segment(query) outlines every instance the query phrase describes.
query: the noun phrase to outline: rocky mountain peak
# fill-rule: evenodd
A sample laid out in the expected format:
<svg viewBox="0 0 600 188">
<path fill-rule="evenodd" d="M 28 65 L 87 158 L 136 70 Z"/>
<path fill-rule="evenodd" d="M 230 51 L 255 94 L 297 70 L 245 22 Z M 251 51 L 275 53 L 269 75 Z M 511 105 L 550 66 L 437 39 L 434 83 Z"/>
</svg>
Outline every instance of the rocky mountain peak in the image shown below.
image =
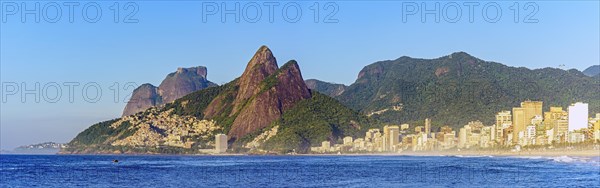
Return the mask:
<svg viewBox="0 0 600 188">
<path fill-rule="evenodd" d="M 176 74 L 182 74 L 191 73 L 199 76 L 204 78 L 205 80 L 207 77 L 207 68 L 203 66 L 196 66 L 198 67 L 185 68 L 179 67 L 177 70 Z"/>
<path fill-rule="evenodd" d="M 297 62 L 293 60 L 288 62 L 279 69 L 273 69 L 272 65 L 276 65 L 275 59 L 270 57 L 270 51 L 262 46 L 258 53 L 263 53 L 269 51 L 269 56 L 256 55 L 251 61 L 246 69 L 251 71 L 244 73 L 239 83 L 239 91 L 235 101 L 233 114 L 239 113 L 235 119 L 228 134 L 233 140 L 237 139 L 266 127 L 279 118 L 287 110 L 293 107 L 298 101 L 310 98 L 311 94 L 303 79 Z M 263 57 L 268 57 L 261 60 L 264 62 L 253 62 L 261 59 Z M 248 102 L 247 99 L 253 99 Z"/>
<path fill-rule="evenodd" d="M 260 84 L 263 80 L 277 71 L 278 67 L 276 59 L 269 48 L 265 46 L 261 46 L 257 51 L 252 58 L 248 63 L 245 70 L 240 78 L 238 83 L 239 89 L 238 93 L 236 97 L 236 101 L 242 101 L 249 98 L 254 95 L 258 93 L 260 89 Z M 234 104 L 234 110 L 232 113 L 238 112 L 236 110 L 239 105 L 239 103 Z"/>
<path fill-rule="evenodd" d="M 217 85 L 211 82 L 206 79 L 207 73 L 207 68 L 202 66 L 186 68 L 179 68 L 176 72 L 168 74 L 159 86 L 159 93 L 162 97 L 164 103 L 168 103 L 173 101 L 186 95 L 192 92 L 212 86 Z"/>
<path fill-rule="evenodd" d="M 122 116 L 128 116 L 147 109 L 151 107 L 171 102 L 188 94 L 195 91 L 209 87 L 215 86 L 217 85 L 207 80 L 207 68 L 203 66 L 196 66 L 198 67 L 184 68 L 178 68 L 176 72 L 169 73 L 158 87 L 148 83 L 140 86 L 134 90 L 123 112 Z"/>
</svg>

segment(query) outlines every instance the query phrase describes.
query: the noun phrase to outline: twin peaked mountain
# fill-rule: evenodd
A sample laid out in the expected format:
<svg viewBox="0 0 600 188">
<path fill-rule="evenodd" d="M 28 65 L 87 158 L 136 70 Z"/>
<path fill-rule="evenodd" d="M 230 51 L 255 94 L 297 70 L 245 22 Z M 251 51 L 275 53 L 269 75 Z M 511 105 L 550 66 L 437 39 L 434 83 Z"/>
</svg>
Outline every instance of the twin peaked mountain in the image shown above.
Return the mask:
<svg viewBox="0 0 600 188">
<path fill-rule="evenodd" d="M 293 60 L 278 68 L 277 62 L 270 49 L 263 45 L 250 61 L 241 77 L 233 83 L 234 87 L 214 98 L 203 111 L 205 118 L 224 117 L 228 116 L 232 118 L 231 128 L 228 133 L 229 137 L 235 140 L 266 127 L 276 120 L 280 118 L 283 113 L 288 110 L 301 100 L 311 98 L 311 93 L 304 82 L 299 68 L 297 63 Z"/>
<path fill-rule="evenodd" d="M 229 83 L 219 86 L 209 87 L 189 94 L 176 100 L 116 119 L 95 124 L 76 136 L 61 153 L 198 153 L 200 149 L 209 149 L 214 147 L 214 134 L 227 133 L 231 147 L 237 151 L 280 152 L 307 152 L 311 146 L 326 140 L 337 140 L 347 135 L 357 136 L 368 122 L 367 118 L 346 107 L 333 98 L 310 90 L 303 80 L 300 69 L 296 61 L 292 60 L 280 67 L 269 48 L 262 45 L 248 63 L 242 75 Z M 162 83 L 158 90 L 164 88 Z"/>
</svg>

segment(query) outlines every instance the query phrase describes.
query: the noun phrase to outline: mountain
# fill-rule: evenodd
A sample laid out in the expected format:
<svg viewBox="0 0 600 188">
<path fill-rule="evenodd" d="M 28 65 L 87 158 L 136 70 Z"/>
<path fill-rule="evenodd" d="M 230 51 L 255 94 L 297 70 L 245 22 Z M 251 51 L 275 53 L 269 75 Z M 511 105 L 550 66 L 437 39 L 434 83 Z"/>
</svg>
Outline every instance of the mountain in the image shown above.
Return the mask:
<svg viewBox="0 0 600 188">
<path fill-rule="evenodd" d="M 147 83 L 140 86 L 134 90 L 130 99 L 125 107 L 123 112 L 123 116 L 131 115 L 149 108 L 155 106 L 162 104 L 162 98 L 159 94 L 158 87 L 152 85 L 152 84 Z"/>
<path fill-rule="evenodd" d="M 591 78 L 576 70 L 565 70 L 549 68 L 531 70 L 526 68 L 511 67 L 498 63 L 481 60 L 463 52 L 458 52 L 450 55 L 434 59 L 422 59 L 403 56 L 395 60 L 381 61 L 368 65 L 361 70 L 356 81 L 345 90 L 337 99 L 347 106 L 387 123 L 411 123 L 422 126 L 424 118 L 432 118 L 434 126 L 450 125 L 455 128 L 465 125 L 468 121 L 480 120 L 489 125 L 493 124 L 496 113 L 502 110 L 511 110 L 525 100 L 543 100 L 545 111 L 551 106 L 561 106 L 566 108 L 570 104 L 577 101 L 589 102 L 590 112 L 600 112 L 600 87 L 598 87 L 600 80 Z"/>
<path fill-rule="evenodd" d="M 131 115 L 145 110 L 151 107 L 171 102 L 192 92 L 217 85 L 207 80 L 207 68 L 202 66 L 197 67 L 185 68 L 180 68 L 175 72 L 168 74 L 158 87 L 152 85 L 148 83 L 142 85 L 135 89 L 123 112 L 123 116 Z"/>
<path fill-rule="evenodd" d="M 341 95 L 345 90 L 347 86 L 346 86 L 342 84 L 338 84 L 326 82 L 315 79 L 307 79 L 309 80 L 305 80 L 305 82 L 308 88 L 312 90 L 315 90 L 319 92 L 327 95 L 331 97 L 335 97 Z"/>
<path fill-rule="evenodd" d="M 196 91 L 163 106 L 156 106 L 136 114 L 95 124 L 77 135 L 61 153 L 198 153 L 214 147 L 214 135 L 220 133 L 228 134 L 230 147 L 236 152 L 274 152 L 285 153 L 293 151 L 305 153 L 312 146 L 317 146 L 326 138 L 334 143 L 346 135 L 358 135 L 372 124 L 370 119 L 344 106 L 335 99 L 308 89 L 303 79 L 297 61 L 291 60 L 279 68 L 270 48 L 262 46 L 250 60 L 241 76 L 226 84 Z"/>
<path fill-rule="evenodd" d="M 270 50 L 266 46 L 262 46 L 256 53 L 247 65 L 246 69 L 235 85 L 239 89 L 231 93 L 226 93 L 219 96 L 207 106 L 205 113 L 208 118 L 212 117 L 221 116 L 224 114 L 234 118 L 228 136 L 234 140 L 256 131 L 267 126 L 277 119 L 297 102 L 301 100 L 310 98 L 311 94 L 303 81 L 298 65 L 294 60 L 290 61 L 278 69 L 277 63 Z M 231 97 L 231 94 L 235 94 L 235 99 L 229 103 L 220 99 Z M 224 108 L 226 106 L 231 106 L 231 110 Z"/>
<path fill-rule="evenodd" d="M 583 73 L 584 74 L 588 76 L 593 77 L 599 75 L 600 75 L 600 65 L 595 65 L 591 66 L 584 70 Z"/>
</svg>

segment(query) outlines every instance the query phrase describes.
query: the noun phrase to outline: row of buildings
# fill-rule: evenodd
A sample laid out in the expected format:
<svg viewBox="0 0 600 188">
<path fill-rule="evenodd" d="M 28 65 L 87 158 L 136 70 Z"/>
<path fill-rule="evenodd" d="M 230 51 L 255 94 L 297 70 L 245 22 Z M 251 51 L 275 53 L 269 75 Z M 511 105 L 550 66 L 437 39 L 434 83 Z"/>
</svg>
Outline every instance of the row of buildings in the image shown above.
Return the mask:
<svg viewBox="0 0 600 188">
<path fill-rule="evenodd" d="M 523 101 L 519 107 L 515 107 L 510 111 L 497 112 L 495 124 L 488 126 L 479 121 L 472 121 L 455 131 L 449 126 L 441 126 L 438 132 L 432 132 L 431 119 L 425 119 L 424 126 L 414 126 L 414 131 L 410 130 L 410 125 L 406 124 L 399 125 L 388 125 L 383 127 L 383 132 L 379 129 L 370 129 L 365 133 L 365 137 L 355 139 L 351 137 L 343 137 L 343 143 L 333 144 L 329 141 L 323 141 L 320 146 L 311 148 L 312 152 L 322 153 L 339 152 L 397 152 L 407 150 L 411 151 L 434 150 L 445 150 L 455 148 L 485 148 L 536 145 L 548 145 L 562 143 L 577 143 L 589 140 L 600 141 L 600 112 L 592 118 L 588 118 L 588 103 L 575 103 L 568 107 L 568 111 L 564 111 L 562 107 L 550 107 L 549 111 L 543 112 L 543 101 Z"/>
</svg>

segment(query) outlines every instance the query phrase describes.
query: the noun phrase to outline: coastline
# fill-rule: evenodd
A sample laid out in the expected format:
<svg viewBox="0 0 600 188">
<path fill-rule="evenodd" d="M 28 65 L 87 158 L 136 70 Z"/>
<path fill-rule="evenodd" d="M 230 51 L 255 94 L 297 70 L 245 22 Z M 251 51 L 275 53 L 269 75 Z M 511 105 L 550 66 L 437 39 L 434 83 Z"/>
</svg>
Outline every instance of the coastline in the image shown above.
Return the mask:
<svg viewBox="0 0 600 188">
<path fill-rule="evenodd" d="M 448 156 L 460 156 L 458 155 L 467 156 L 532 156 L 555 157 L 565 156 L 582 157 L 600 157 L 600 150 L 554 150 L 552 151 L 533 150 L 529 151 L 521 151 L 517 152 L 507 151 L 456 151 L 432 152 L 403 152 L 398 154 L 402 155 L 413 156 L 437 156 L 441 155 Z"/>
<path fill-rule="evenodd" d="M 600 150 L 591 150 L 537 150 L 513 152 L 513 151 L 447 151 L 408 151 L 396 153 L 353 153 L 331 154 L 303 154 L 301 155 L 318 156 L 384 156 L 501 156 L 506 157 L 510 156 L 515 157 L 523 156 L 530 157 L 534 156 L 549 157 L 559 157 L 563 156 L 578 157 L 600 157 Z"/>
<path fill-rule="evenodd" d="M 587 149 L 585 150 L 525 150 L 517 152 L 504 150 L 490 151 L 477 151 L 473 150 L 453 151 L 407 151 L 396 153 L 344 153 L 338 154 L 334 153 L 324 154 L 267 154 L 243 153 L 231 153 L 209 154 L 175 154 L 153 153 L 58 153 L 55 155 L 109 155 L 154 156 L 517 156 L 527 156 L 558 157 L 562 156 L 583 157 L 600 157 L 600 150 Z"/>
</svg>

